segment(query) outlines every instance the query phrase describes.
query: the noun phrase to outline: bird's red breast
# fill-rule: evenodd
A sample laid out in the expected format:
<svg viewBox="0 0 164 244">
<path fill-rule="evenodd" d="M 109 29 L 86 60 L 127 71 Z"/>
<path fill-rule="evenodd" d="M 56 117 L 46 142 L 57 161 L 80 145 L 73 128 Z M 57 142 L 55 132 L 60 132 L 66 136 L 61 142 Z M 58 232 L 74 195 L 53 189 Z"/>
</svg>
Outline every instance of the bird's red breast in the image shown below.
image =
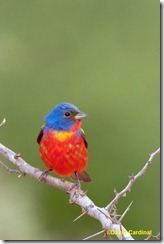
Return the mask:
<svg viewBox="0 0 164 244">
<path fill-rule="evenodd" d="M 88 159 L 88 154 L 85 141 L 83 135 L 83 134 L 80 128 L 81 122 L 77 121 L 71 131 L 59 131 L 51 129 L 49 129 L 43 133 L 43 135 L 40 141 L 40 144 L 39 149 L 41 157 L 47 168 L 52 170 L 54 171 L 61 176 L 70 176 L 75 172 L 80 172 L 84 171 L 87 165 Z"/>
</svg>

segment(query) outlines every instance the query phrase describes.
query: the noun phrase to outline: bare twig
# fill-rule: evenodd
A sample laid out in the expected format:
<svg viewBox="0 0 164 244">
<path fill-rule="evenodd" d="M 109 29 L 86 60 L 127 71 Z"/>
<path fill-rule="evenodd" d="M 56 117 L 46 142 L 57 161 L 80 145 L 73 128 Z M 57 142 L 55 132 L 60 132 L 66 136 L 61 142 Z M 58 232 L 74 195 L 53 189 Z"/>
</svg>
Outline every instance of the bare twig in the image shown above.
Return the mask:
<svg viewBox="0 0 164 244">
<path fill-rule="evenodd" d="M 0 160 L 0 164 L 10 173 L 14 173 L 21 174 L 21 172 L 19 170 L 15 169 L 11 169 L 5 164 L 1 161 Z"/>
<path fill-rule="evenodd" d="M 126 194 L 126 193 L 130 191 L 131 187 L 134 183 L 139 177 L 143 176 L 147 169 L 150 165 L 152 162 L 152 161 L 157 154 L 159 154 L 160 150 L 160 149 L 161 148 L 157 149 L 154 153 L 150 154 L 150 156 L 148 160 L 144 166 L 135 176 L 133 175 L 130 176 L 130 180 L 126 187 L 120 192 L 116 194 L 115 198 L 107 205 L 105 209 L 109 211 L 113 208 L 113 205 L 117 204 L 117 203 L 120 198 L 121 197 Z"/>
</svg>

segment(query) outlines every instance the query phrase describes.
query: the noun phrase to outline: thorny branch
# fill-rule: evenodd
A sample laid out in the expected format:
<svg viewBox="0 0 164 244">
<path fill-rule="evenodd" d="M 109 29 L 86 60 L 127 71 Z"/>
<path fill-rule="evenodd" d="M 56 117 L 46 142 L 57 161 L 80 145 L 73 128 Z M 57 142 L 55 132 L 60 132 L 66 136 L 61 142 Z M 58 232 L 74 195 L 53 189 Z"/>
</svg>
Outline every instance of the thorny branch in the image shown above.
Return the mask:
<svg viewBox="0 0 164 244">
<path fill-rule="evenodd" d="M 105 208 L 101 208 L 95 205 L 91 199 L 87 196 L 85 192 L 80 189 L 75 188 L 73 183 L 71 183 L 65 180 L 56 178 L 49 175 L 47 175 L 45 179 L 42 183 L 43 183 L 61 190 L 67 193 L 70 197 L 69 204 L 75 204 L 79 205 L 82 209 L 82 214 L 75 219 L 76 220 L 86 214 L 98 220 L 102 225 L 102 231 L 92 235 L 89 237 L 85 238 L 85 240 L 102 233 L 106 233 L 110 230 L 113 230 L 116 234 L 117 238 L 120 240 L 134 240 L 127 230 L 124 227 L 121 222 L 116 220 L 116 218 L 112 218 L 110 212 L 112 209 L 116 209 L 115 206 L 121 196 L 128 192 L 133 184 L 139 177 L 143 175 L 154 158 L 160 151 L 160 148 L 151 154 L 149 159 L 145 165 L 137 175 L 131 176 L 130 180 L 127 186 L 119 193 L 118 192 L 116 196 Z M 13 164 L 19 168 L 19 170 L 11 169 L 0 160 L 0 164 L 9 172 L 14 172 L 19 173 L 19 177 L 26 175 L 26 174 L 34 178 L 39 181 L 42 171 L 30 165 L 24 160 L 21 158 L 20 153 L 16 153 L 0 143 L 0 155 L 9 160 Z M 129 209 L 131 204 L 130 204 L 123 214 L 120 220 L 124 217 L 126 213 Z M 1 122 L 0 127 L 1 127 L 5 124 L 6 120 L 5 119 Z"/>
<path fill-rule="evenodd" d="M 106 207 L 105 209 L 109 211 L 111 211 L 114 205 L 117 204 L 118 200 L 128 192 L 130 192 L 131 188 L 134 183 L 139 177 L 143 176 L 147 169 L 149 167 L 153 160 L 156 155 L 159 154 L 160 150 L 160 149 L 161 148 L 157 149 L 154 153 L 150 154 L 150 156 L 148 160 L 142 169 L 134 176 L 133 174 L 129 177 L 130 179 L 129 183 L 127 185 L 121 192 L 117 193 L 115 189 L 115 193 L 116 195 L 115 197 Z"/>
</svg>

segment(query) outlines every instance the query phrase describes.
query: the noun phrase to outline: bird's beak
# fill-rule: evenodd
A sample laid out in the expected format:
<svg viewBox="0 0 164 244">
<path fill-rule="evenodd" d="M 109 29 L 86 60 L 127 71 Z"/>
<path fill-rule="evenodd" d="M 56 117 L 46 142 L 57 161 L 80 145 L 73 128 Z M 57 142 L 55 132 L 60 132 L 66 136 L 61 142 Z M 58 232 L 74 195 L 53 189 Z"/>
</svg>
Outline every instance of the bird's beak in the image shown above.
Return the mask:
<svg viewBox="0 0 164 244">
<path fill-rule="evenodd" d="M 87 117 L 87 115 L 83 112 L 78 112 L 75 116 L 74 118 L 77 120 L 80 120 Z"/>
</svg>

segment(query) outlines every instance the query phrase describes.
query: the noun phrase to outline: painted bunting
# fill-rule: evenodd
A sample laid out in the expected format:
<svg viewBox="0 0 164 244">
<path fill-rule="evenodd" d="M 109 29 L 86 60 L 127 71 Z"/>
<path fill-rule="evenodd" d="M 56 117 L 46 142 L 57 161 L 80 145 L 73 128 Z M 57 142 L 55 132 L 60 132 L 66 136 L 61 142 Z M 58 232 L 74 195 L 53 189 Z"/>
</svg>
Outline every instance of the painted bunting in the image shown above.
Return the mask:
<svg viewBox="0 0 164 244">
<path fill-rule="evenodd" d="M 53 108 L 51 112 L 46 116 L 44 120 L 44 124 L 37 138 L 37 141 L 39 145 L 39 149 L 42 160 L 46 166 L 48 170 L 44 172 L 53 171 L 62 177 L 70 176 L 73 180 L 80 181 L 91 182 L 91 177 L 87 174 L 85 170 L 87 166 L 88 160 L 88 153 L 87 148 L 88 144 L 83 130 L 81 127 L 82 122 L 81 120 L 87 116 L 87 115 L 79 110 L 75 105 L 68 103 L 63 102 L 59 104 Z"/>
</svg>

